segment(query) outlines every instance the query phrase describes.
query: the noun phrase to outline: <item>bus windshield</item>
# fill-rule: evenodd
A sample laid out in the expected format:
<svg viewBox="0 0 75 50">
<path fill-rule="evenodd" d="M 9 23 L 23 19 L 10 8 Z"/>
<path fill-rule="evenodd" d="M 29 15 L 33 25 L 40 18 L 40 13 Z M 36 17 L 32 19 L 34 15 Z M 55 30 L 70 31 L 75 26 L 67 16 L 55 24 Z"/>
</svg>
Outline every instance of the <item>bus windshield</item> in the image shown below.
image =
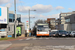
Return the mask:
<svg viewBox="0 0 75 50">
<path fill-rule="evenodd" d="M 48 25 L 40 25 L 42 26 L 39 25 L 37 29 L 40 31 L 48 31 L 49 27 L 48 29 Z"/>
</svg>

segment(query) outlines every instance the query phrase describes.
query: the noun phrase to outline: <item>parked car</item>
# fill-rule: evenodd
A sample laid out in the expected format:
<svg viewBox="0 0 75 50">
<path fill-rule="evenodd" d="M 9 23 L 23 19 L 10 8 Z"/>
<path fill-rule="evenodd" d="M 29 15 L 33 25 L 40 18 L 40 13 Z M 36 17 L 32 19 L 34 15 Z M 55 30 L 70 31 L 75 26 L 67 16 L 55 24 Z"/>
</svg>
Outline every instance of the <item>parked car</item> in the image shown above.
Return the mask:
<svg viewBox="0 0 75 50">
<path fill-rule="evenodd" d="M 51 32 L 49 36 L 52 37 L 58 37 L 59 35 L 58 36 L 57 31 L 53 32 Z"/>
<path fill-rule="evenodd" d="M 58 32 L 57 30 L 57 34 L 60 36 L 68 36 L 70 34 L 68 32 L 63 30 L 59 30 Z"/>
<path fill-rule="evenodd" d="M 75 37 L 75 31 L 71 31 L 70 36 Z"/>
<path fill-rule="evenodd" d="M 51 30 L 51 32 L 55 32 L 59 30 Z"/>
<path fill-rule="evenodd" d="M 69 38 L 71 35 L 71 31 L 69 31 L 68 34 Z"/>
</svg>

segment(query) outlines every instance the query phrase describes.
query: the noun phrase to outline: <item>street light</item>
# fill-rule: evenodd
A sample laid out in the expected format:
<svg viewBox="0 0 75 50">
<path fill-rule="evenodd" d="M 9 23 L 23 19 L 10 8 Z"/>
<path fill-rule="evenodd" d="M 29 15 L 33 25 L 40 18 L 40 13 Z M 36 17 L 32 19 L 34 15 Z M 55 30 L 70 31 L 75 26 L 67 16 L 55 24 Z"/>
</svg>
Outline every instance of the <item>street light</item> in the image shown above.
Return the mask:
<svg viewBox="0 0 75 50">
<path fill-rule="evenodd" d="M 16 37 L 16 18 L 17 20 L 16 11 L 16 0 L 14 0 L 14 5 L 15 17 L 15 39 Z"/>
<path fill-rule="evenodd" d="M 29 8 L 29 30 L 30 28 L 30 11 L 37 11 L 35 10 L 30 10 Z"/>
</svg>

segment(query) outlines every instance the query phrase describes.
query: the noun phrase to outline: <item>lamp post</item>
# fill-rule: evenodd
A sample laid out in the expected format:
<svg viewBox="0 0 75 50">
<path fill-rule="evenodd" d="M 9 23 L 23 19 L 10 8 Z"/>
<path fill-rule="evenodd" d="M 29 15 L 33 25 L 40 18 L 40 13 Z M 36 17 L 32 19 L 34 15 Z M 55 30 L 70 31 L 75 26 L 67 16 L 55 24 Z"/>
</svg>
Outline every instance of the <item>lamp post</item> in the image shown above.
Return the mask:
<svg viewBox="0 0 75 50">
<path fill-rule="evenodd" d="M 14 6 L 15 18 L 15 39 L 16 37 L 16 18 L 17 20 L 16 11 L 16 0 L 14 0 Z"/>
<path fill-rule="evenodd" d="M 35 10 L 30 10 L 29 8 L 29 30 L 30 28 L 30 11 L 37 11 Z"/>
</svg>

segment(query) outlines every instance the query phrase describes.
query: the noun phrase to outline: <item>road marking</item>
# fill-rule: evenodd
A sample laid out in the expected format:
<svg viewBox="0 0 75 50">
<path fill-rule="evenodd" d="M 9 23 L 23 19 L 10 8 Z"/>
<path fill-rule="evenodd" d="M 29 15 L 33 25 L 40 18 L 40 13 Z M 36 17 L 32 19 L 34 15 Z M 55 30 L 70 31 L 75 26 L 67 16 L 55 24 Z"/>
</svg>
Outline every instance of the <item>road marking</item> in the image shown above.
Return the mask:
<svg viewBox="0 0 75 50">
<path fill-rule="evenodd" d="M 33 38 L 33 40 L 36 40 L 38 38 Z"/>
<path fill-rule="evenodd" d="M 61 39 L 65 39 L 63 38 L 58 38 Z"/>
<path fill-rule="evenodd" d="M 55 46 L 49 45 L 51 46 L 37 46 L 25 47 L 24 46 L 23 50 L 29 49 L 27 50 L 48 50 L 46 49 L 51 50 L 67 50 L 65 49 L 70 50 L 75 50 L 75 47 L 74 49 L 75 46 L 68 46 L 63 45 Z"/>
<path fill-rule="evenodd" d="M 60 49 L 52 49 L 55 50 L 62 50 Z"/>
<path fill-rule="evenodd" d="M 42 39 L 44 38 L 40 38 L 38 39 Z"/>
<path fill-rule="evenodd" d="M 73 39 L 75 39 L 74 37 Z"/>
<path fill-rule="evenodd" d="M 28 38 L 25 40 L 30 40 L 32 38 Z"/>
<path fill-rule="evenodd" d="M 46 38 L 44 39 L 48 39 L 50 38 Z"/>
<path fill-rule="evenodd" d="M 57 38 L 53 38 L 51 39 L 55 39 Z"/>
<path fill-rule="evenodd" d="M 75 39 L 75 38 L 57 38 L 51 37 L 53 38 L 28 38 L 24 40 L 38 40 L 47 39 L 45 40 L 52 39 L 61 39 L 59 40 L 68 39 Z M 23 39 L 20 39 L 21 42 Z"/>
</svg>

